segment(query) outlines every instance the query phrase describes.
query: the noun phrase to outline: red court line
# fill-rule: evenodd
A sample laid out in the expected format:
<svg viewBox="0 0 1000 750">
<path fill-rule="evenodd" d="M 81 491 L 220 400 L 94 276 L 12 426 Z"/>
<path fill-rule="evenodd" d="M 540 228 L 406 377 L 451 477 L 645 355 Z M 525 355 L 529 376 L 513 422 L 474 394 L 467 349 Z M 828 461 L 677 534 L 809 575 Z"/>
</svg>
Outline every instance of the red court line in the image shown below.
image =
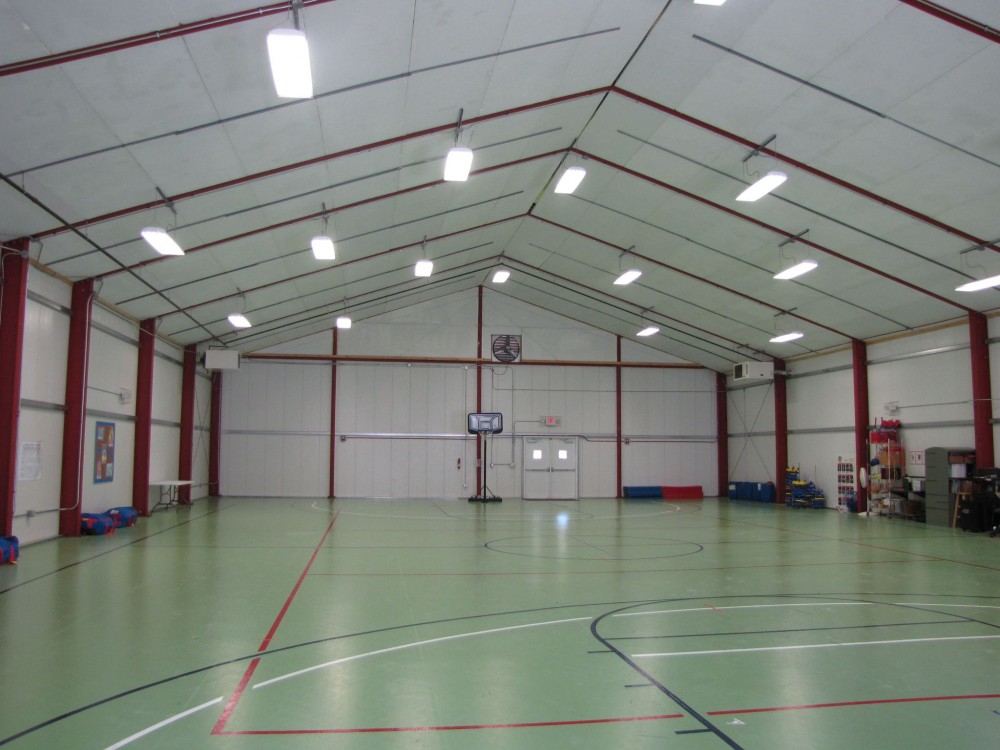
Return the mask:
<svg viewBox="0 0 1000 750">
<path fill-rule="evenodd" d="M 258 649 L 258 653 L 266 650 L 291 605 L 320 550 L 331 532 L 338 515 L 339 511 L 334 515 L 321 539 L 317 545 L 261 644 Z M 259 657 L 252 660 L 212 731 L 212 735 L 229 734 L 224 729 L 260 661 Z"/>
<path fill-rule="evenodd" d="M 214 732 L 214 734 L 235 735 L 292 735 L 337 734 L 392 733 L 480 730 L 499 729 L 538 728 L 620 723 L 679 719 L 684 718 L 683 714 L 662 715 L 555 721 L 515 723 L 500 723 L 457 725 L 400 727 L 375 727 L 328 729 L 251 730 Z"/>
<path fill-rule="evenodd" d="M 844 707 L 922 702 L 970 700 L 985 700 L 1000 699 L 1000 694 L 974 694 L 969 695 L 934 696 L 886 699 L 878 699 L 785 706 L 756 708 L 737 710 L 709 711 L 706 715 L 717 716 L 816 709 Z"/>
</svg>

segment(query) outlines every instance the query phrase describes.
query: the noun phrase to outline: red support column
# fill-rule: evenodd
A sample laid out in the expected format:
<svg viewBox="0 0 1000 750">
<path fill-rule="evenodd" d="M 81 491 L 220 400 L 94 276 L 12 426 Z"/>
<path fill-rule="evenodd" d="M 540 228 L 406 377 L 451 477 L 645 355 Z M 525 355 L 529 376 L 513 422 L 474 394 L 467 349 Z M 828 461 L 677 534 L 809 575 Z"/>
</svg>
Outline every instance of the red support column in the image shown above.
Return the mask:
<svg viewBox="0 0 1000 750">
<path fill-rule="evenodd" d="M 978 312 L 970 312 L 969 316 L 974 432 L 977 467 L 995 467 L 995 460 L 992 417 L 991 373 L 988 337 L 988 324 L 985 316 Z"/>
<path fill-rule="evenodd" d="M 481 359 L 483 355 L 483 288 L 480 284 L 478 288 L 477 342 L 476 360 Z M 483 434 L 476 434 L 476 485 L 475 496 L 479 495 L 483 485 Z M 476 411 L 482 413 L 482 384 L 483 370 L 482 366 L 477 364 L 476 371 L 476 384 L 477 388 Z"/>
<path fill-rule="evenodd" d="M 62 464 L 60 496 L 59 534 L 63 536 L 79 536 L 82 507 L 87 393 L 91 326 L 93 303 L 94 279 L 84 279 L 73 284 L 71 296 L 71 313 L 66 368 L 65 403 L 62 449 Z"/>
<path fill-rule="evenodd" d="M 132 505 L 141 516 L 149 516 L 150 470 L 154 360 L 156 319 L 147 319 L 140 322 L 136 394 L 136 411 L 133 471 L 133 490 Z"/>
<path fill-rule="evenodd" d="M 330 426 L 329 471 L 329 499 L 335 499 L 335 471 L 336 449 L 336 429 L 337 421 L 336 417 L 338 364 L 335 358 L 331 362 L 331 403 Z M 339 330 L 335 327 L 332 332 L 332 355 L 337 356 L 339 345 Z"/>
<path fill-rule="evenodd" d="M 784 504 L 787 500 L 785 493 L 785 471 L 788 465 L 788 437 L 787 414 L 787 385 L 786 376 L 778 373 L 785 370 L 785 361 L 780 359 L 773 360 L 775 373 L 774 382 L 775 435 L 776 493 L 775 503 Z"/>
<path fill-rule="evenodd" d="M 29 263 L 27 255 L 29 239 L 23 238 L 11 242 L 0 249 L 0 350 L 0 448 L 0 526 L 4 536 L 12 533 L 16 486 L 18 446 L 17 446 L 26 299 Z"/>
<path fill-rule="evenodd" d="M 192 344 L 185 347 L 183 358 L 179 449 L 178 472 L 178 479 L 191 481 L 193 478 L 194 446 L 197 363 L 197 346 Z M 185 505 L 191 505 L 191 485 L 183 485 L 178 488 L 178 503 Z"/>
<path fill-rule="evenodd" d="M 868 469 L 869 403 L 869 391 L 867 361 L 867 347 L 864 341 L 852 339 L 852 360 L 853 364 L 855 444 L 855 474 L 857 513 L 867 512 L 868 488 L 860 483 L 858 476 L 860 468 Z"/>
<path fill-rule="evenodd" d="M 211 496 L 220 496 L 221 437 L 222 423 L 222 371 L 217 370 L 212 373 L 211 411 L 210 418 L 209 457 L 209 484 L 208 491 Z"/>
<path fill-rule="evenodd" d="M 728 400 L 726 376 L 721 373 L 716 373 L 716 419 L 717 441 L 717 494 L 721 497 L 728 497 Z"/>
<path fill-rule="evenodd" d="M 620 364 L 622 360 L 622 338 L 619 334 L 616 338 L 616 365 L 615 369 L 616 379 L 616 466 L 617 470 L 616 479 L 616 497 L 620 499 L 624 497 L 623 484 L 623 441 L 622 418 L 622 368 Z"/>
</svg>

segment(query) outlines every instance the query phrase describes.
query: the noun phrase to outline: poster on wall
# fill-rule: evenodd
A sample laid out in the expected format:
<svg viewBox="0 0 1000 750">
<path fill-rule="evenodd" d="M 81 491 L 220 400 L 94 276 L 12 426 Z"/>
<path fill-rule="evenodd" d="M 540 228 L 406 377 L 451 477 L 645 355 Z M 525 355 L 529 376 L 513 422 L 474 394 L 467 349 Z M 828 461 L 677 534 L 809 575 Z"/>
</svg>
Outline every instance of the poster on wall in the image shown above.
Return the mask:
<svg viewBox="0 0 1000 750">
<path fill-rule="evenodd" d="M 18 474 L 18 481 L 36 481 L 41 478 L 42 456 L 42 442 L 22 442 L 19 447 Z"/>
<path fill-rule="evenodd" d="M 94 481 L 97 483 L 114 481 L 114 455 L 115 433 L 115 423 L 105 422 L 96 422 L 95 451 L 95 468 Z"/>
</svg>

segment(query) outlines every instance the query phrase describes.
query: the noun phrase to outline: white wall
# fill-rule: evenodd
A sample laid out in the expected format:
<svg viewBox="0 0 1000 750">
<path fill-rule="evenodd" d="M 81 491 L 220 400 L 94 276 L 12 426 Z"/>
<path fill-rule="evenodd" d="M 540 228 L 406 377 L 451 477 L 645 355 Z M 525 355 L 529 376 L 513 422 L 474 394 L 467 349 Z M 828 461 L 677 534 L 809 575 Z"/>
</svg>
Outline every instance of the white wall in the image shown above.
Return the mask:
<svg viewBox="0 0 1000 750">
<path fill-rule="evenodd" d="M 339 497 L 467 497 L 477 494 L 476 439 L 466 432 L 467 414 L 478 409 L 503 413 L 504 433 L 488 439 L 488 486 L 499 496 L 520 497 L 522 478 L 521 454 L 524 436 L 576 437 L 579 447 L 579 484 L 581 496 L 612 497 L 616 496 L 616 337 L 486 290 L 484 294 L 483 354 L 488 357 L 491 334 L 521 334 L 525 360 L 608 362 L 607 367 L 578 365 L 516 366 L 497 364 L 483 368 L 481 403 L 477 405 L 477 368 L 464 363 L 342 362 L 337 365 L 337 417 L 335 451 L 335 488 Z M 327 495 L 330 363 L 246 360 L 240 370 L 227 372 L 223 388 L 223 495 L 320 496 Z M 623 452 L 624 484 L 699 484 L 710 494 L 716 492 L 715 374 L 699 369 L 625 369 L 623 380 L 623 427 L 631 442 Z M 476 355 L 478 303 L 474 290 L 362 321 L 339 335 L 339 353 L 376 357 L 429 357 L 467 359 Z M 328 354 L 331 350 L 331 333 L 323 333 L 268 351 L 286 354 Z M 672 361 L 637 343 L 623 341 L 623 361 Z M 559 417 L 557 426 L 544 426 L 542 416 Z"/>
<path fill-rule="evenodd" d="M 884 417 L 902 420 L 901 441 L 907 452 L 906 474 L 917 477 L 925 475 L 918 453 L 935 446 L 966 448 L 974 447 L 970 350 L 967 324 L 963 321 L 957 325 L 872 343 L 868 345 L 869 425 Z M 827 506 L 836 505 L 836 466 L 839 455 L 856 459 L 856 466 L 866 464 L 870 456 L 854 456 L 854 408 L 852 358 L 849 349 L 787 362 L 789 464 L 799 466 L 804 478 L 812 480 L 827 493 Z M 773 383 L 767 382 L 744 387 L 729 382 L 729 472 L 731 480 L 783 483 L 783 477 L 775 478 L 773 435 L 774 424 Z M 993 396 L 1000 396 L 1000 367 L 997 363 L 998 344 L 990 344 Z M 996 319 L 990 320 L 991 337 L 998 334 Z M 891 415 L 890 407 L 899 411 Z"/>
<path fill-rule="evenodd" d="M 37 480 L 16 482 L 13 532 L 24 544 L 57 536 L 62 465 L 62 447 L 71 288 L 63 282 L 33 268 L 29 270 L 17 444 L 41 443 L 42 470 Z M 132 505 L 138 326 L 95 304 L 94 308 L 88 371 L 87 413 L 83 434 L 84 454 L 81 503 L 83 512 L 98 512 L 114 506 Z M 157 340 L 154 364 L 151 478 L 176 478 L 178 471 L 180 407 L 183 351 L 165 342 Z M 115 475 L 111 482 L 94 482 L 94 440 L 97 421 L 116 424 Z M 196 428 L 193 499 L 207 494 L 207 432 Z M 200 376 L 196 387 L 198 405 L 195 425 L 209 425 L 210 383 Z M 128 393 L 124 403 L 121 394 L 123 390 Z"/>
</svg>

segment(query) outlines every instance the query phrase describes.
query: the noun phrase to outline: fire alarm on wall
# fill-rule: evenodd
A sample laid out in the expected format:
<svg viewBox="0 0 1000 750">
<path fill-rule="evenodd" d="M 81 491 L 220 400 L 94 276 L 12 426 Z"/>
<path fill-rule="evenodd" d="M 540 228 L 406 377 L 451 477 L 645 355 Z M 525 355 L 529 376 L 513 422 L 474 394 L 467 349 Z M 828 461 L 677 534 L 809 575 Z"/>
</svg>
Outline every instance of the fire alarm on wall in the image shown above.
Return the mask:
<svg viewBox="0 0 1000 750">
<path fill-rule="evenodd" d="M 542 418 L 544 426 L 558 426 L 560 422 L 560 418 L 557 416 L 546 416 Z"/>
</svg>

